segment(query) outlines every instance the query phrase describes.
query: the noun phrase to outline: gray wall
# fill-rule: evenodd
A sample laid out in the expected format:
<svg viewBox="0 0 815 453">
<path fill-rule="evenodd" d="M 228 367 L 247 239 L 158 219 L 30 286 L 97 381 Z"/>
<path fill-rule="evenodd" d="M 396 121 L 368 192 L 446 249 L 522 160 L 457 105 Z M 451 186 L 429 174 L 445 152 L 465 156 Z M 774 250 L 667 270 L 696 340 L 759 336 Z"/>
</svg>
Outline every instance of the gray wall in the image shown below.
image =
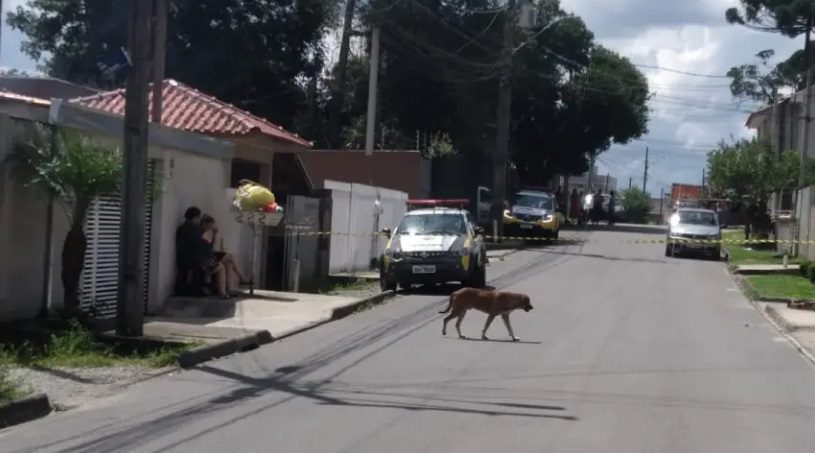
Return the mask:
<svg viewBox="0 0 815 453">
<path fill-rule="evenodd" d="M 45 295 L 43 291 L 46 238 L 47 199 L 31 187 L 27 187 L 12 175 L 13 169 L 6 157 L 12 152 L 15 141 L 26 139 L 26 121 L 14 119 L 0 114 L 0 321 L 11 321 L 32 318 L 39 313 L 45 302 Z"/>
</svg>

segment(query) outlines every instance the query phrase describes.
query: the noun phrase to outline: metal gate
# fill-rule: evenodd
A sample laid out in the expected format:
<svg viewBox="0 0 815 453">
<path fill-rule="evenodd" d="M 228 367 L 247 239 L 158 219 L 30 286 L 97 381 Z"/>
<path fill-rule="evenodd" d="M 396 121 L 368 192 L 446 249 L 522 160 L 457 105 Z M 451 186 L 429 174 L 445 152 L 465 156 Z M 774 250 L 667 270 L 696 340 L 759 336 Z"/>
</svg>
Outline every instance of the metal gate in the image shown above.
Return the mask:
<svg viewBox="0 0 815 453">
<path fill-rule="evenodd" d="M 122 212 L 120 194 L 99 197 L 90 207 L 85 225 L 87 244 L 83 271 L 81 279 L 79 300 L 80 308 L 85 312 L 99 318 L 114 318 L 117 313 L 118 277 L 120 234 Z M 149 289 L 150 248 L 152 231 L 153 185 L 155 170 L 155 160 L 150 160 L 148 166 L 148 178 L 147 199 L 145 209 L 145 242 L 144 246 L 143 301 L 146 313 Z"/>
<path fill-rule="evenodd" d="M 303 288 L 310 288 L 318 284 L 321 279 L 327 275 L 328 252 L 327 245 L 328 237 L 313 233 L 330 230 L 330 221 L 327 214 L 329 200 L 302 196 L 288 196 L 287 201 L 285 220 L 284 259 L 284 275 L 285 289 L 297 291 Z"/>
</svg>

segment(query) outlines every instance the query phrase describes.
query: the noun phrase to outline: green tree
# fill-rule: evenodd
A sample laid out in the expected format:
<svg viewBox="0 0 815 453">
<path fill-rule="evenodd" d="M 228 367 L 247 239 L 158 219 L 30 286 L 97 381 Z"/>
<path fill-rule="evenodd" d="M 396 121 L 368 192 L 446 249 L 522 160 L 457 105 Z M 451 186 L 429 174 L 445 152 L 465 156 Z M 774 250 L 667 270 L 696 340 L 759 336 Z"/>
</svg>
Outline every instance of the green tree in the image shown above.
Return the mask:
<svg viewBox="0 0 815 453">
<path fill-rule="evenodd" d="M 799 154 L 793 151 L 774 153 L 769 144 L 756 140 L 743 140 L 730 144 L 722 143 L 717 150 L 711 151 L 708 155 L 708 183 L 710 194 L 714 197 L 724 197 L 736 202 L 749 201 L 764 207 L 773 194 L 798 188 L 800 161 Z M 810 158 L 805 165 L 805 186 L 815 183 L 815 160 Z"/>
<path fill-rule="evenodd" d="M 291 128 L 297 111 L 310 107 L 303 78 L 321 71 L 322 49 L 320 44 L 325 28 L 332 22 L 335 3 L 328 0 L 175 0 L 170 3 L 166 52 L 166 74 L 210 94 Z M 44 70 L 51 75 L 76 82 L 105 87 L 120 84 L 122 75 L 112 80 L 107 79 L 97 65 L 126 44 L 128 0 L 28 0 L 25 4 L 8 13 L 8 24 L 26 35 L 21 50 L 42 64 Z"/>
<path fill-rule="evenodd" d="M 627 219 L 634 223 L 644 223 L 651 210 L 651 198 L 649 194 L 636 187 L 625 190 L 622 194 L 622 206 L 626 214 Z"/>
<path fill-rule="evenodd" d="M 11 157 L 15 167 L 15 173 L 24 183 L 29 184 L 54 197 L 62 203 L 70 221 L 70 227 L 63 244 L 61 257 L 62 267 L 61 277 L 64 289 L 64 301 L 66 312 L 73 313 L 78 308 L 80 279 L 84 266 L 84 261 L 87 244 L 84 228 L 86 217 L 91 204 L 101 195 L 116 193 L 120 187 L 122 176 L 122 162 L 119 150 L 99 143 L 90 138 L 75 131 L 49 130 L 37 124 L 31 140 L 17 143 Z"/>
<path fill-rule="evenodd" d="M 772 105 L 777 99 L 779 91 L 785 86 L 796 90 L 804 88 L 805 84 L 806 69 L 804 51 L 797 51 L 785 61 L 778 63 L 775 67 L 771 67 L 769 61 L 775 54 L 774 50 L 768 49 L 756 54 L 756 62 L 732 67 L 727 74 L 731 79 L 730 90 L 734 97 L 743 100 L 752 100 Z"/>
<path fill-rule="evenodd" d="M 780 33 L 789 37 L 794 37 L 811 32 L 813 25 L 813 15 L 815 11 L 815 2 L 811 0 L 740 0 L 741 8 L 733 7 L 726 10 L 726 18 L 729 23 L 743 25 L 757 30 Z"/>
<path fill-rule="evenodd" d="M 516 31 L 512 68 L 513 87 L 510 156 L 526 184 L 544 184 L 555 174 L 575 174 L 587 170 L 590 155 L 604 151 L 613 143 L 624 143 L 645 133 L 648 116 L 646 104 L 649 89 L 643 75 L 624 58 L 595 44 L 593 35 L 580 18 L 562 11 L 557 0 L 537 1 L 541 23 L 539 29 L 531 32 Z M 364 17 L 366 21 L 375 20 L 382 25 L 382 74 L 380 92 L 382 121 L 399 133 L 388 132 L 393 141 L 387 146 L 414 146 L 417 130 L 423 138 L 447 133 L 455 150 L 470 161 L 488 162 L 494 145 L 498 77 L 501 67 L 501 24 L 504 19 L 500 2 L 481 0 L 457 0 L 446 2 L 431 0 L 405 0 L 401 2 L 371 2 L 371 9 Z M 365 112 L 356 107 L 344 120 L 346 127 Z M 358 96 L 348 104 L 360 106 Z M 556 25 L 543 29 L 544 25 L 555 21 Z M 477 14 L 472 11 L 496 11 Z"/>
</svg>

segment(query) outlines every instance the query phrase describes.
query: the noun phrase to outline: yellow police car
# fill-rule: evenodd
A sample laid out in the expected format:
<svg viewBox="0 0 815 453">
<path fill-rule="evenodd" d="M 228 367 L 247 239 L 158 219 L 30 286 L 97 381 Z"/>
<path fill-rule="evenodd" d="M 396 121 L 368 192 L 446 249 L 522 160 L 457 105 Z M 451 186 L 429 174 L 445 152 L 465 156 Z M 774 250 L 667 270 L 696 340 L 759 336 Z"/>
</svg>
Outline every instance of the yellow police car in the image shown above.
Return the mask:
<svg viewBox="0 0 815 453">
<path fill-rule="evenodd" d="M 380 261 L 380 284 L 383 291 L 396 289 L 397 285 L 406 290 L 415 284 L 434 284 L 455 281 L 471 287 L 483 287 L 486 283 L 486 247 L 483 237 L 483 231 L 476 225 L 468 211 L 464 207 L 468 200 L 409 200 L 407 212 L 394 232 L 384 231 L 390 237 Z"/>
<path fill-rule="evenodd" d="M 561 224 L 561 215 L 557 214 L 555 196 L 549 192 L 537 190 L 522 190 L 515 194 L 510 209 L 506 210 L 503 217 L 504 231 L 506 236 L 558 238 Z"/>
</svg>

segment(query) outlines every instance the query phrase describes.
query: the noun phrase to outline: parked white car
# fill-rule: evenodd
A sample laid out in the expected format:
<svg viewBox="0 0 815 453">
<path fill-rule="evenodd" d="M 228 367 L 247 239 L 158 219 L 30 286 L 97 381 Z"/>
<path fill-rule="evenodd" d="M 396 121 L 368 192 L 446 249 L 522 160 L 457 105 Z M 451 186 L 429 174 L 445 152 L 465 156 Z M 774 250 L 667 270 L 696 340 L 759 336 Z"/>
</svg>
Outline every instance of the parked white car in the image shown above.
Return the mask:
<svg viewBox="0 0 815 453">
<path fill-rule="evenodd" d="M 718 260 L 721 256 L 721 229 L 716 212 L 706 209 L 679 208 L 671 217 L 669 227 L 665 252 L 666 256 L 674 256 L 680 253 L 689 252 L 707 255 Z"/>
</svg>

